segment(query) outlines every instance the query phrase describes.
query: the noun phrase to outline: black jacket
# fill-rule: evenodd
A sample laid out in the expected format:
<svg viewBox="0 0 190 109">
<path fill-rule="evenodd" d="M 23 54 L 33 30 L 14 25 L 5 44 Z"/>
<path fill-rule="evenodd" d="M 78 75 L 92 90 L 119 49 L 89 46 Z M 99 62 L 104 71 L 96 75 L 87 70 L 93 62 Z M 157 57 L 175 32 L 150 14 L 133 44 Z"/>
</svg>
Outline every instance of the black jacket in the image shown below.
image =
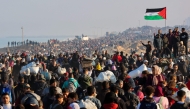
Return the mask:
<svg viewBox="0 0 190 109">
<path fill-rule="evenodd" d="M 187 33 L 185 32 L 184 32 L 180 34 L 180 41 L 183 41 L 184 44 L 187 43 L 189 38 Z"/>
<path fill-rule="evenodd" d="M 177 103 L 177 102 L 173 104 L 170 108 L 171 109 L 188 109 L 188 107 L 185 107 L 185 104 Z"/>
<path fill-rule="evenodd" d="M 180 42 L 180 37 L 176 37 L 174 36 L 172 40 L 173 45 L 176 47 L 177 47 L 179 42 Z"/>
<path fill-rule="evenodd" d="M 151 45 L 142 43 L 144 47 L 145 45 L 146 49 L 146 53 L 150 53 L 152 50 L 152 49 Z"/>
<path fill-rule="evenodd" d="M 20 83 L 15 87 L 14 91 L 15 95 L 15 98 L 16 100 L 22 96 L 20 95 L 24 95 L 23 89 L 25 85 L 25 83 Z"/>
</svg>

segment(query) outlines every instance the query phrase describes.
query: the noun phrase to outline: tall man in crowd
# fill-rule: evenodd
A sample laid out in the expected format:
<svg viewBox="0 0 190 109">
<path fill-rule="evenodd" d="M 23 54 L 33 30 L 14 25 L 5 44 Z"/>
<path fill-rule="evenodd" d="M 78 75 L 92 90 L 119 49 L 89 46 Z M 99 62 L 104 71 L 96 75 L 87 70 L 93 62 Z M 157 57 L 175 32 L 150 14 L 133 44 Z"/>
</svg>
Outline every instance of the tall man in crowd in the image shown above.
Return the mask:
<svg viewBox="0 0 190 109">
<path fill-rule="evenodd" d="M 172 44 L 173 36 L 172 29 L 169 29 L 169 34 L 168 32 L 167 37 L 169 42 L 168 47 L 171 53 L 173 46 L 173 42 Z"/>
<path fill-rule="evenodd" d="M 183 43 L 186 49 L 185 52 L 187 56 L 188 52 L 188 40 L 189 38 L 187 32 L 186 33 L 185 28 L 182 28 L 181 32 L 182 30 L 182 33 L 180 35 L 180 41 L 183 41 Z"/>
<path fill-rule="evenodd" d="M 159 54 L 159 58 L 161 53 L 162 53 L 163 45 L 163 39 L 162 41 L 163 35 L 161 34 L 161 30 L 158 30 L 158 34 L 155 36 L 154 34 L 154 40 L 153 45 L 154 43 L 154 48 L 158 50 Z"/>
</svg>

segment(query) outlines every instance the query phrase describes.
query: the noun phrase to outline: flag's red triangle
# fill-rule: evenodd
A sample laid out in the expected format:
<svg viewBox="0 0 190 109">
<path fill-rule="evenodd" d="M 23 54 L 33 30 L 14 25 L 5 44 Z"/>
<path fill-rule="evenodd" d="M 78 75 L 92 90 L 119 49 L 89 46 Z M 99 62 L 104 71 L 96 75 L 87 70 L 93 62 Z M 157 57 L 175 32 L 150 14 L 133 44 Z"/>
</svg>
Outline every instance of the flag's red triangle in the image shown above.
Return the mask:
<svg viewBox="0 0 190 109">
<path fill-rule="evenodd" d="M 166 7 L 162 9 L 164 10 L 161 10 L 158 14 L 164 18 L 165 20 L 166 18 L 166 8 Z"/>
</svg>

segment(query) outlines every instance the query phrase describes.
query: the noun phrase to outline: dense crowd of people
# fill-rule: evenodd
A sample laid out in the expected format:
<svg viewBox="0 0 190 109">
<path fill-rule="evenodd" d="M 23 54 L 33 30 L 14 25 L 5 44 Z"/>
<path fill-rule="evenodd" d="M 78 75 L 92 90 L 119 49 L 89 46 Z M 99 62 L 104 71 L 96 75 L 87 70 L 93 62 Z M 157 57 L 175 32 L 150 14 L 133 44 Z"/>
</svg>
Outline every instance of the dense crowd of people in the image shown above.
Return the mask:
<svg viewBox="0 0 190 109">
<path fill-rule="evenodd" d="M 0 90 L 1 100 L 0 105 L 2 109 L 190 109 L 190 85 L 188 47 L 188 35 L 185 31 L 185 28 L 182 28 L 181 34 L 176 27 L 173 31 L 170 29 L 168 34 L 162 34 L 160 29 L 157 34 L 154 34 L 153 48 L 150 40 L 147 44 L 142 43 L 146 48 L 146 52 L 139 54 L 133 52 L 129 55 L 118 51 L 113 54 L 110 54 L 106 51 L 98 52 L 99 47 L 92 43 L 97 40 L 92 40 L 88 43 L 72 43 L 76 45 L 77 51 L 71 53 L 63 52 L 57 55 L 52 51 L 48 57 L 42 53 L 37 53 L 33 55 L 23 52 L 22 54 L 14 53 L 8 53 L 0 55 L 0 81 L 1 79 Z M 116 80 L 115 82 L 107 80 L 103 81 L 96 81 L 102 72 L 112 72 Z M 80 55 L 80 45 L 91 48 L 91 50 L 92 58 L 90 59 L 84 54 Z M 129 73 L 134 72 L 142 66 L 144 64 L 147 68 L 151 68 L 151 71 L 146 70 L 142 70 L 137 78 L 132 78 Z M 110 42 L 108 42 L 98 40 L 101 44 Z M 69 49 L 64 47 L 64 42 L 62 48 L 67 51 Z M 28 68 L 22 70 L 30 65 L 32 69 Z M 87 60 L 89 64 L 84 64 Z M 111 75 L 105 75 L 109 78 Z"/>
</svg>

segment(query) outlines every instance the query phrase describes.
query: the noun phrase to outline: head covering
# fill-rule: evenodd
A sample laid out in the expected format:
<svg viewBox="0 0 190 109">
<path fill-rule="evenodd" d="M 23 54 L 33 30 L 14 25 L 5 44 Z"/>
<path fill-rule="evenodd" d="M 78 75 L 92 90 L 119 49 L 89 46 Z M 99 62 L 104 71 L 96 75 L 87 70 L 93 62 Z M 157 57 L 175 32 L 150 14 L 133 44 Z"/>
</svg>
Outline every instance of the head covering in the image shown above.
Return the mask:
<svg viewBox="0 0 190 109">
<path fill-rule="evenodd" d="M 157 85 L 159 81 L 160 82 L 163 81 L 163 78 L 161 74 L 161 68 L 156 65 L 153 66 L 155 70 L 155 74 L 153 76 L 152 85 Z"/>
<path fill-rule="evenodd" d="M 102 70 L 101 65 L 100 67 L 100 63 L 98 63 L 96 67 L 96 70 Z"/>
<path fill-rule="evenodd" d="M 113 65 L 112 68 L 112 70 L 115 70 L 113 71 L 117 70 L 115 65 Z"/>
<path fill-rule="evenodd" d="M 43 74 L 40 74 L 39 77 L 40 80 L 46 80 Z"/>
<path fill-rule="evenodd" d="M 30 88 L 30 85 L 29 84 L 25 84 L 24 87 L 25 88 Z"/>
<path fill-rule="evenodd" d="M 144 60 L 143 63 L 148 63 L 148 60 Z"/>
<path fill-rule="evenodd" d="M 155 75 L 160 75 L 161 74 L 161 70 L 160 67 L 156 66 L 158 65 L 153 65 L 153 66 L 155 70 Z"/>
<path fill-rule="evenodd" d="M 179 43 L 183 45 L 183 41 L 179 41 L 181 42 Z"/>
<path fill-rule="evenodd" d="M 179 59 L 182 60 L 185 58 L 182 56 L 181 55 Z"/>
</svg>

